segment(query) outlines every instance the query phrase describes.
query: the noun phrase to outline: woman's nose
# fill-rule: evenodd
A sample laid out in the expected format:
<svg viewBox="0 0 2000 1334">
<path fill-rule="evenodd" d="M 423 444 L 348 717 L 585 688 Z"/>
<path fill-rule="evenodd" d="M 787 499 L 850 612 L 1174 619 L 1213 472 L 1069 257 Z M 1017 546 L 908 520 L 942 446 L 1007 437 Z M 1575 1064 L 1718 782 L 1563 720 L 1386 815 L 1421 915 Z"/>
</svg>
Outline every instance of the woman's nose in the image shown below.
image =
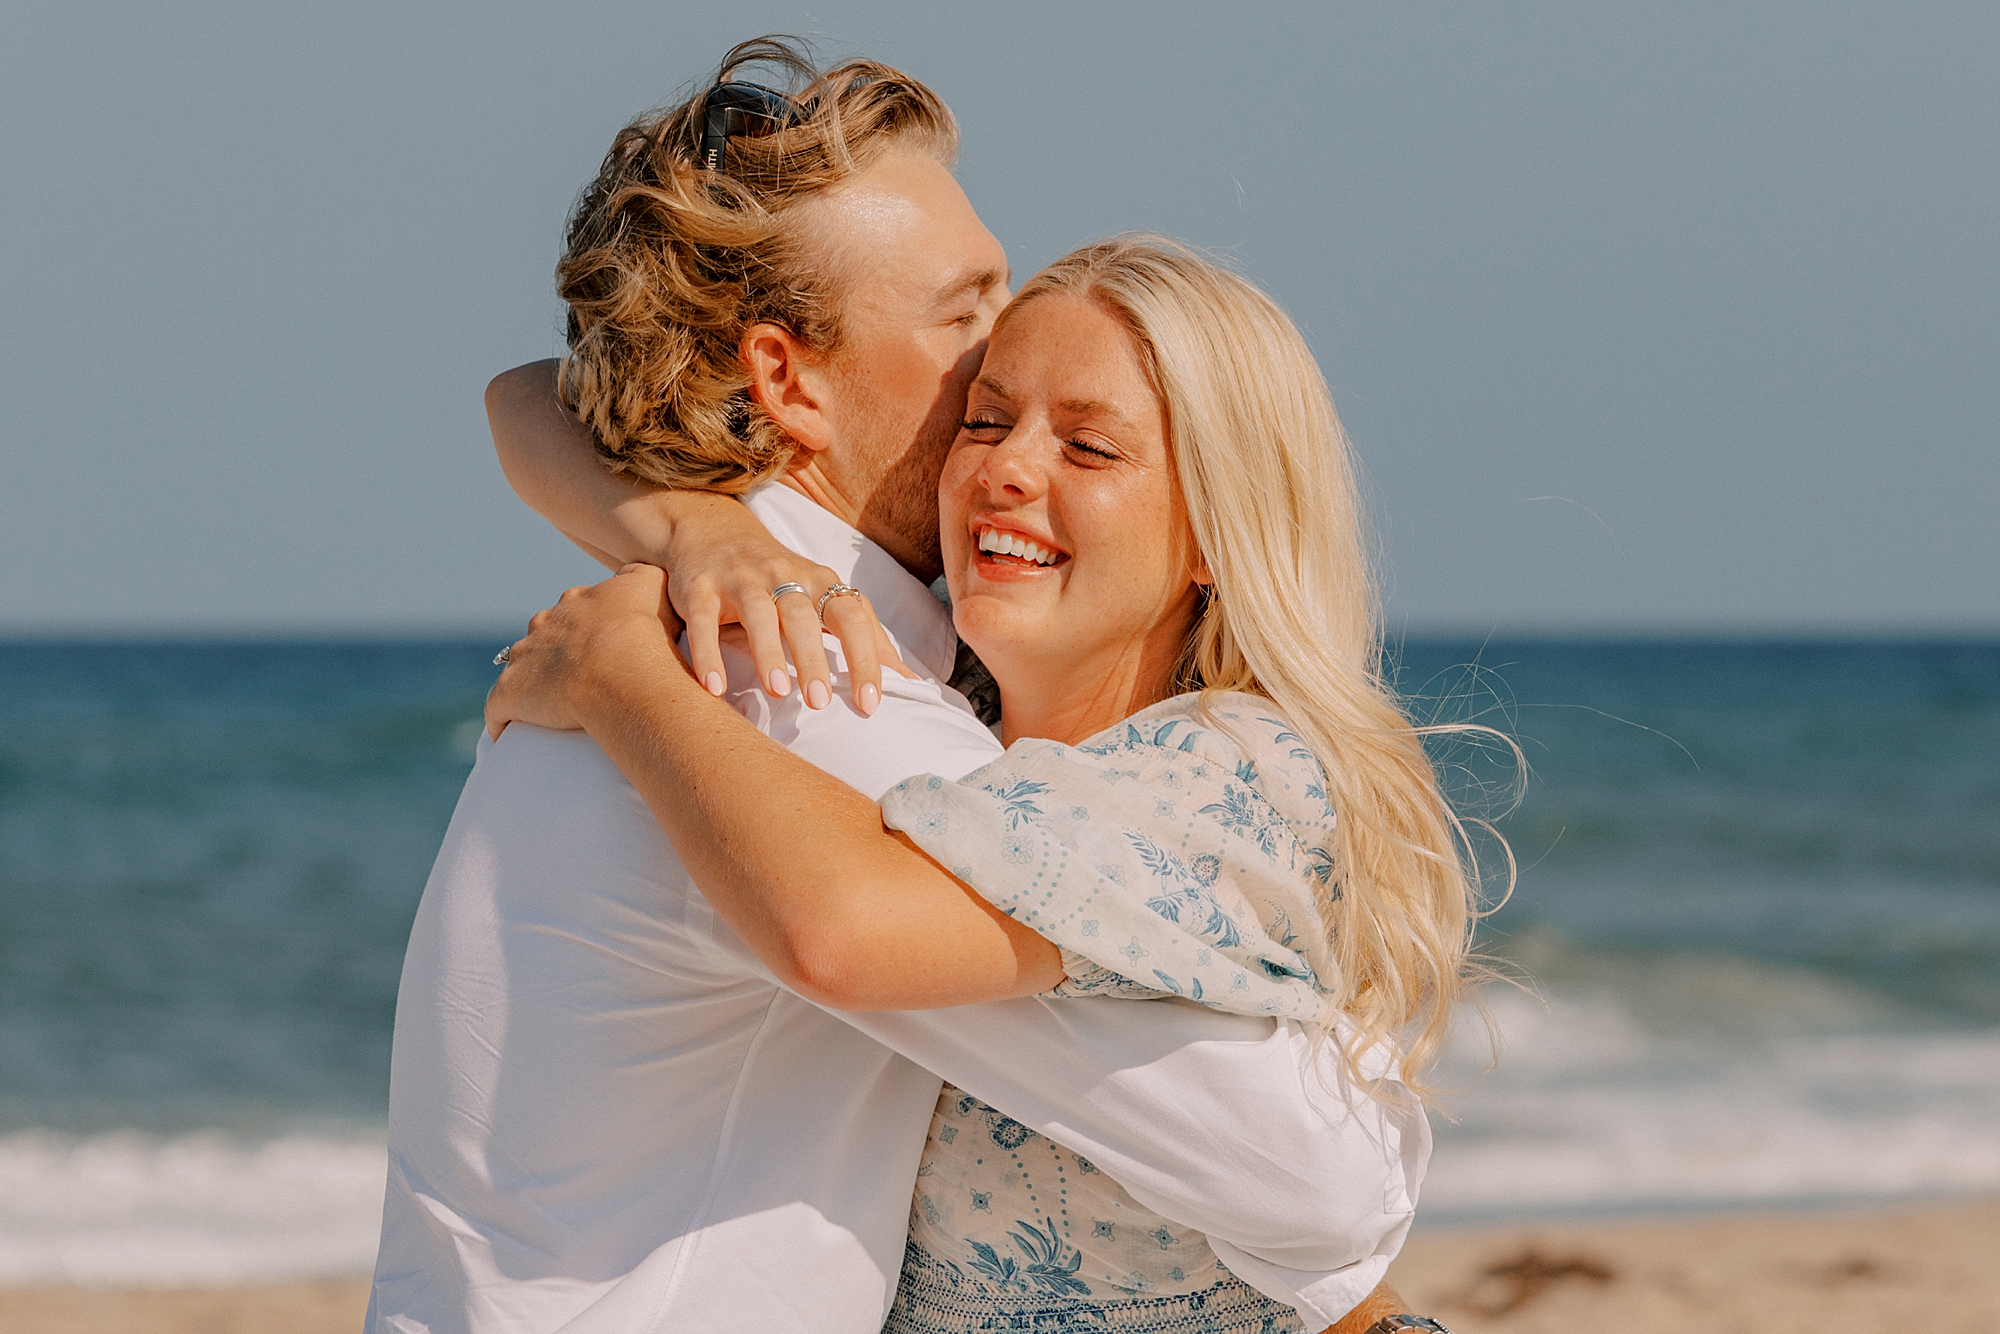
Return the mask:
<svg viewBox="0 0 2000 1334">
<path fill-rule="evenodd" d="M 1043 450 L 1035 447 L 1034 441 L 1017 428 L 1001 443 L 990 448 L 985 456 L 980 475 L 981 481 L 989 492 L 1006 494 L 1018 499 L 1035 499 L 1048 489 Z"/>
</svg>

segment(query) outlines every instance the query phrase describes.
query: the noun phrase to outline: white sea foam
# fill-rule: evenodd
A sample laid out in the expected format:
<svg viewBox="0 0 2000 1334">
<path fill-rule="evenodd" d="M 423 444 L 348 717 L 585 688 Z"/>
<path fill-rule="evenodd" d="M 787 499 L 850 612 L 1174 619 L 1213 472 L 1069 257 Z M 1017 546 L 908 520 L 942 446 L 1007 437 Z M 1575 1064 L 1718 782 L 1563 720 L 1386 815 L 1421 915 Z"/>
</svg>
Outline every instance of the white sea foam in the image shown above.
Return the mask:
<svg viewBox="0 0 2000 1334">
<path fill-rule="evenodd" d="M 1535 1211 L 1629 1210 L 2000 1191 L 2000 1032 L 1793 1033 L 1742 1039 L 1636 1017 L 1625 996 L 1606 990 L 1558 996 L 1547 1005 L 1519 995 L 1496 995 L 1492 1005 L 1505 1041 L 1501 1063 L 1461 1104 L 1462 1123 L 1439 1126 L 1438 1147 L 1423 1198 L 1423 1214 L 1433 1220 Z M 1469 1049 L 1457 1059 L 1460 1074 L 1474 1068 Z"/>
<path fill-rule="evenodd" d="M 1491 997 L 1505 1043 L 1501 1065 L 1460 1102 L 1461 1124 L 1438 1123 L 1438 1146 L 1419 1215 L 1429 1221 L 1550 1213 L 1737 1205 L 1807 1199 L 1866 1199 L 2000 1189 L 2000 1032 L 1852 1031 L 1871 1016 L 1798 978 L 1811 1007 L 1765 1001 L 1764 1015 L 1786 1017 L 1773 1033 L 1721 1035 L 1690 1021 L 1730 987 L 1707 965 L 1681 973 L 1681 992 L 1652 977 L 1621 988 L 1559 990 L 1548 1004 L 1509 991 Z M 218 1284 L 365 1273 L 374 1260 L 386 1163 L 381 1136 L 291 1135 L 254 1144 L 214 1133 L 165 1138 L 122 1133 L 87 1138 L 32 1131 L 0 1137 L 0 1285 L 47 1282 L 140 1285 Z M 1468 1042 L 1445 1073 L 1470 1081 L 1481 1061 Z M 1805 1008 L 1838 1021 L 1829 1033 L 1797 1019 Z M 1786 982 L 1763 969 L 1766 989 Z"/>
<path fill-rule="evenodd" d="M 365 1274 L 372 1265 L 380 1222 L 386 1162 L 382 1141 L 295 1135 L 252 1145 L 209 1134 L 163 1139 L 120 1133 L 80 1139 L 42 1131 L 0 1136 L 0 1284 L 61 1283 L 148 1285 L 228 1284 L 289 1278 Z"/>
</svg>

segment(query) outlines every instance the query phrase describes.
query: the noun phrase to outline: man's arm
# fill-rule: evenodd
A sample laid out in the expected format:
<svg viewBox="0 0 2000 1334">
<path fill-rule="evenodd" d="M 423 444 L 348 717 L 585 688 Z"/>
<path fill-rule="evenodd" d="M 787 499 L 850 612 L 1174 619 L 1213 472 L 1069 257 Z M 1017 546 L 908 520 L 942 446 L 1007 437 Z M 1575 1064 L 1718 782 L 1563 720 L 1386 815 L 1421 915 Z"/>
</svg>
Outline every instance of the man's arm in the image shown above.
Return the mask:
<svg viewBox="0 0 2000 1334">
<path fill-rule="evenodd" d="M 1333 1044 L 1315 1041 L 1299 1025 L 1217 1011 L 1181 1001 L 1024 998 L 944 1009 L 836 1014 L 838 1018 L 1097 1164 L 1145 1206 L 1201 1232 L 1232 1271 L 1263 1293 L 1303 1310 L 1312 1329 L 1337 1328 L 1379 1285 L 1407 1232 L 1430 1147 L 1428 1125 L 1415 1101 L 1387 1107 L 1342 1080 Z M 872 722 L 840 709 L 809 711 L 796 701 L 747 692 L 732 696 L 759 730 L 866 793 L 880 793 L 919 768 L 956 777 L 997 756 L 997 741 L 964 710 L 949 707 L 928 682 L 895 682 Z M 763 838 L 814 838 L 818 822 L 808 819 L 764 828 Z"/>
<path fill-rule="evenodd" d="M 1380 1103 L 1343 1079 L 1336 1047 L 1294 1024 L 1222 1012 L 1178 1001 L 1025 998 L 943 1009 L 840 1014 L 852 1026 L 1094 1162 L 1146 1207 L 1204 1233 L 1226 1266 L 1257 1289 L 1302 1311 L 1317 1330 L 1346 1318 L 1382 1280 L 1407 1231 L 1429 1149 L 1428 1126 L 1417 1103 Z M 960 774 L 993 757 L 998 745 L 970 716 L 914 691 L 885 693 L 881 717 L 868 724 L 846 709 L 806 710 L 792 700 L 744 699 L 770 714 L 749 726 L 687 684 L 660 631 L 657 574 L 629 576 L 622 590 L 588 590 L 569 599 L 571 615 L 594 598 L 635 596 L 608 624 L 644 634 L 643 701 L 669 682 L 684 722 L 703 709 L 767 747 L 775 740 L 826 772 L 806 770 L 816 782 L 849 781 L 863 793 L 879 793 L 912 770 Z M 833 824 L 827 811 L 810 808 L 742 828 L 717 867 L 797 842 L 827 856 Z M 695 815 L 727 824 L 728 809 L 708 806 L 685 784 L 646 794 L 658 817 L 671 829 Z M 691 782 L 715 765 L 682 764 Z M 665 716 L 640 733 L 673 731 Z M 795 776 L 762 787 L 789 788 Z"/>
<path fill-rule="evenodd" d="M 1409 1306 L 1385 1281 L 1381 1283 L 1347 1315 L 1323 1332 L 1323 1334 L 1364 1334 L 1376 1321 L 1393 1314 L 1411 1313 Z"/>
<path fill-rule="evenodd" d="M 1387 1108 L 1341 1080 L 1330 1043 L 1318 1047 L 1298 1025 L 1224 1013 L 1181 1001 L 1025 998 L 947 1009 L 837 1014 L 839 1018 L 1098 1165 L 1145 1206 L 1204 1233 L 1229 1269 L 1263 1293 L 1301 1309 L 1311 1329 L 1358 1334 L 1390 1310 L 1375 1292 L 1407 1233 L 1430 1148 L 1429 1126 L 1415 1102 Z M 794 699 L 736 695 L 759 729 L 863 791 L 877 794 L 923 768 L 953 778 L 998 755 L 998 742 L 965 713 L 941 704 L 933 686 L 897 682 L 876 719 L 865 722 L 842 710 L 808 711 Z"/>
<path fill-rule="evenodd" d="M 1407 1234 L 1430 1146 L 1429 1127 L 1418 1105 L 1386 1106 L 1342 1081 L 1329 1044 L 1315 1045 L 1303 1028 L 1174 1001 L 1027 998 L 943 1010 L 838 1014 L 849 1024 L 1096 1164 L 1147 1208 L 1202 1232 L 1230 1270 L 1268 1296 L 1299 1308 L 1313 1329 L 1339 1325 L 1377 1287 Z"/>
</svg>

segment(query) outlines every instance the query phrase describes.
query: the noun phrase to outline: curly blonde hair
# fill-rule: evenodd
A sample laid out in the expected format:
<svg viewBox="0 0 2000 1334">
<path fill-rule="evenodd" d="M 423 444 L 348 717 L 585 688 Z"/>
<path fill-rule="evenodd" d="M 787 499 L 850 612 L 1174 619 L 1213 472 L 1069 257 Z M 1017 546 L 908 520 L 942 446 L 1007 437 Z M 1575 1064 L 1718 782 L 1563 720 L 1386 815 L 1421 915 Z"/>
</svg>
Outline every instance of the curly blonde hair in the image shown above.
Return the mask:
<svg viewBox="0 0 2000 1334">
<path fill-rule="evenodd" d="M 670 108 L 650 111 L 622 129 L 572 215 L 557 276 L 558 293 L 568 305 L 568 350 L 557 381 L 562 400 L 595 435 L 600 454 L 610 470 L 666 487 L 741 493 L 781 471 L 792 458 L 792 445 L 753 399 L 738 348 L 744 332 L 759 322 L 777 323 L 819 353 L 838 347 L 845 294 L 825 246 L 800 225 L 799 206 L 819 192 L 864 170 L 892 146 L 952 163 L 957 149 L 956 123 L 942 99 L 921 83 L 880 62 L 854 58 L 820 72 L 801 42 L 764 36 L 730 50 L 709 87 L 729 80 L 747 65 L 777 69 L 800 114 L 791 124 L 769 135 L 732 137 L 722 170 L 704 171 L 698 158 L 708 89 Z"/>
</svg>

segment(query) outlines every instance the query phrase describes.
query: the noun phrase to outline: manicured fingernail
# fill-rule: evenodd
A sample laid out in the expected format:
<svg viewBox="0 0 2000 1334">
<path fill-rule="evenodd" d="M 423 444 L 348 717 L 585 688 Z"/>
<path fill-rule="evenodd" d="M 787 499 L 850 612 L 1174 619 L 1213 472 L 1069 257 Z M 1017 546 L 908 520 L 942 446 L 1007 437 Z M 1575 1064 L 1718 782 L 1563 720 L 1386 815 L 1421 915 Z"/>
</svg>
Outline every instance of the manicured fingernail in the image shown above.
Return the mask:
<svg viewBox="0 0 2000 1334">
<path fill-rule="evenodd" d="M 830 693 L 826 682 L 815 679 L 808 682 L 804 687 L 806 700 L 810 708 L 817 710 L 825 708 L 830 701 Z"/>
<path fill-rule="evenodd" d="M 858 708 L 863 716 L 872 716 L 879 705 L 880 693 L 878 686 L 871 683 L 864 683 L 860 688 L 858 694 Z"/>
<path fill-rule="evenodd" d="M 725 682 L 721 673 L 714 671 L 710 671 L 703 677 L 703 683 L 708 692 L 715 696 L 719 697 L 724 693 Z"/>
<path fill-rule="evenodd" d="M 790 691 L 790 682 L 789 675 L 782 669 L 773 669 L 769 674 L 768 680 L 770 693 L 778 697 L 786 697 Z"/>
</svg>

